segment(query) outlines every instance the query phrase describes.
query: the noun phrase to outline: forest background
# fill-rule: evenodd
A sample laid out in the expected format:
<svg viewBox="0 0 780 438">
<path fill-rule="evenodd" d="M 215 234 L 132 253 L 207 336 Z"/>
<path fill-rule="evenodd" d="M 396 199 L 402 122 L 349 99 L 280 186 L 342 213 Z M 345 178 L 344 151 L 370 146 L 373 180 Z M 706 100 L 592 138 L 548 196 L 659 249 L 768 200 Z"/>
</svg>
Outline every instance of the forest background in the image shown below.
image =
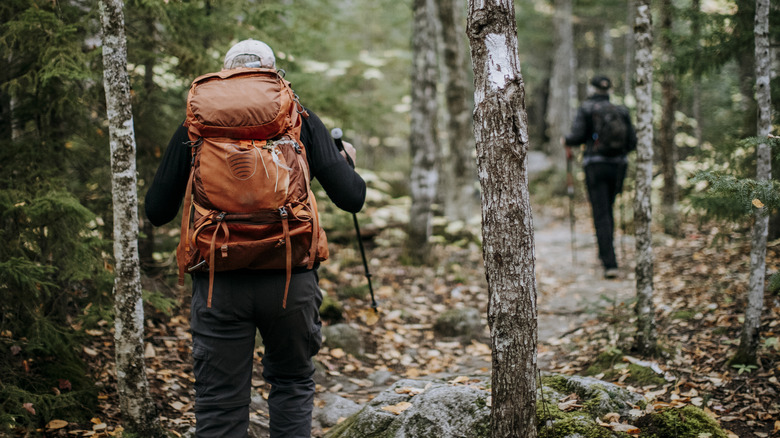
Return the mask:
<svg viewBox="0 0 780 438">
<path fill-rule="evenodd" d="M 107 119 L 102 83 L 100 24 L 94 1 L 7 0 L 0 4 L 0 134 L 0 211 L 2 246 L 0 250 L 0 393 L 0 429 L 11 424 L 34 425 L 46 419 L 92 414 L 98 393 L 85 362 L 83 345 L 92 333 L 111 326 L 113 297 L 112 220 Z M 138 187 L 141 200 L 171 135 L 184 116 L 184 101 L 189 84 L 198 75 L 220 69 L 222 55 L 231 44 L 248 37 L 271 44 L 303 104 L 321 116 L 328 127 L 341 127 L 358 150 L 357 165 L 373 187 L 385 187 L 384 195 L 395 200 L 409 197 L 412 64 L 412 4 L 391 0 L 168 1 L 140 0 L 126 2 L 125 12 L 138 165 Z M 708 180 L 691 178 L 699 171 L 718 171 L 740 178 L 752 177 L 755 167 L 755 144 L 740 140 L 756 135 L 755 73 L 752 65 L 754 2 L 676 0 L 654 4 L 656 35 L 673 43 L 655 47 L 657 138 L 670 138 L 677 150 L 673 163 L 676 194 L 657 222 L 672 236 L 681 221 L 728 220 L 726 230 L 746 231 L 752 198 L 701 198 Z M 562 87 L 555 83 L 556 11 L 571 6 L 574 37 L 569 58 L 575 67 L 569 94 L 571 109 L 587 95 L 587 82 L 595 73 L 613 77 L 615 100 L 634 110 L 631 51 L 632 2 L 611 1 L 541 2 L 517 0 L 516 5 L 520 61 L 525 84 L 531 149 L 548 156 L 551 169 L 530 184 L 535 196 L 565 197 L 563 152 L 558 141 L 567 124 L 550 124 L 551 99 Z M 178 238 L 176 225 L 156 231 L 141 216 L 140 256 L 146 279 L 173 279 L 172 251 Z M 166 289 L 149 289 L 144 296 L 152 311 L 174 307 L 179 298 Z M 446 164 L 453 151 L 441 148 L 442 194 L 458 172 Z M 350 232 L 351 217 L 331 212 L 330 228 Z M 774 5 L 770 15 L 770 33 L 775 53 L 780 15 Z M 659 157 L 656 181 L 658 202 L 663 203 L 664 165 Z M 662 120 L 665 91 L 675 96 L 671 119 Z M 779 238 L 780 222 L 776 213 L 771 217 L 770 240 Z M 437 132 L 444 145 L 452 141 L 445 128 Z M 34 400 L 38 415 L 25 408 L 25 400 Z M 773 103 L 780 92 L 773 76 Z M 775 157 L 773 165 L 775 181 L 780 163 Z M 446 112 L 438 126 L 446 126 Z"/>
</svg>

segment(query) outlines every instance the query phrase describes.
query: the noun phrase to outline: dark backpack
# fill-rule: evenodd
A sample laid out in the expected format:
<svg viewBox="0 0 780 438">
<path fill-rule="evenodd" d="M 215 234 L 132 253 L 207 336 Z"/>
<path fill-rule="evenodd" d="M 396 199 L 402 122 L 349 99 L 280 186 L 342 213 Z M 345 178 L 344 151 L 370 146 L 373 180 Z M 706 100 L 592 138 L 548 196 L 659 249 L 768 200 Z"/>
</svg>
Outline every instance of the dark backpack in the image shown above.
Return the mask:
<svg viewBox="0 0 780 438">
<path fill-rule="evenodd" d="M 593 154 L 610 157 L 622 155 L 628 153 L 629 139 L 629 126 L 627 122 L 625 114 L 622 108 L 607 101 L 595 102 L 592 109 L 593 134 Z"/>
</svg>

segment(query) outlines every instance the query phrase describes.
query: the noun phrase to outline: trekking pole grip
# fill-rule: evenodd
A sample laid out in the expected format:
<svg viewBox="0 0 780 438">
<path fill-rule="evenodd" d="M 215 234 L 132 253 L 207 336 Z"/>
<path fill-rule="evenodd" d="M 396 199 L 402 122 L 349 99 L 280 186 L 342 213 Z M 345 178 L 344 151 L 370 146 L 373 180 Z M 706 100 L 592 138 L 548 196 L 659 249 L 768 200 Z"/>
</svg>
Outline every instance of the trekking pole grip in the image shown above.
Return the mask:
<svg viewBox="0 0 780 438">
<path fill-rule="evenodd" d="M 363 244 L 356 212 L 352 214 L 359 247 L 361 254 L 365 273 L 371 297 L 371 308 L 376 312 L 378 312 L 378 306 L 375 299 L 367 260 Z M 354 168 L 354 163 L 344 149 L 343 140 L 342 141 L 343 131 L 339 128 L 335 128 L 331 130 L 331 135 L 333 138 L 336 145 L 340 151 L 344 151 L 350 165 Z"/>
</svg>

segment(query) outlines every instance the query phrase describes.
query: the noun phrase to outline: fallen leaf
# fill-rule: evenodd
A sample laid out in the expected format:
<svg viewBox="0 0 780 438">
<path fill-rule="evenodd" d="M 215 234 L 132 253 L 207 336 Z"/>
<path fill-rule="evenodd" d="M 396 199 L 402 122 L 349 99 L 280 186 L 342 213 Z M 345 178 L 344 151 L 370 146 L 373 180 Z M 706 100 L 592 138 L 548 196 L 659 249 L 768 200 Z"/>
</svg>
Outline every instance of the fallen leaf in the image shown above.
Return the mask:
<svg viewBox="0 0 780 438">
<path fill-rule="evenodd" d="M 379 320 L 379 313 L 378 309 L 366 309 L 363 313 L 362 317 L 366 325 L 371 326 L 375 325 Z"/>
<path fill-rule="evenodd" d="M 33 404 L 31 403 L 24 403 L 23 405 L 24 409 L 31 413 L 33 415 L 37 414 L 36 413 L 35 409 L 33 408 Z"/>
<path fill-rule="evenodd" d="M 396 387 L 395 392 L 399 394 L 407 394 L 413 396 L 420 394 L 425 391 L 425 388 L 403 387 L 401 388 L 397 388 Z"/>
<path fill-rule="evenodd" d="M 620 414 L 612 412 L 606 414 L 602 417 L 602 421 L 609 423 L 610 422 L 615 422 L 619 421 L 620 417 Z"/>
<path fill-rule="evenodd" d="M 578 404 L 578 400 L 574 399 L 573 400 L 569 400 L 564 402 L 558 403 L 558 405 L 557 405 L 560 410 L 565 412 L 573 410 L 582 407 L 582 405 Z"/>
<path fill-rule="evenodd" d="M 334 358 L 338 359 L 342 358 L 346 356 L 346 354 L 343 349 L 339 348 L 336 348 L 330 351 L 330 355 Z"/>
<path fill-rule="evenodd" d="M 174 409 L 180 412 L 185 405 L 185 404 L 179 401 L 176 401 L 169 404 Z"/>
<path fill-rule="evenodd" d="M 465 383 L 469 381 L 471 379 L 467 376 L 459 376 L 449 381 L 450 384 L 456 384 Z"/>
<path fill-rule="evenodd" d="M 148 359 L 156 357 L 156 352 L 154 347 L 151 343 L 147 343 L 145 349 L 144 354 L 144 358 Z"/>
<path fill-rule="evenodd" d="M 98 355 L 98 352 L 93 349 L 90 348 L 85 346 L 83 349 L 83 352 L 89 356 L 90 356 L 94 357 Z"/>
<path fill-rule="evenodd" d="M 758 199 L 756 198 L 752 200 L 752 205 L 760 209 L 764 207 L 764 204 Z"/>
<path fill-rule="evenodd" d="M 60 429 L 68 425 L 68 422 L 63 420 L 59 420 L 55 419 L 56 420 L 52 420 L 46 425 L 46 429 L 53 430 Z"/>
<path fill-rule="evenodd" d="M 381 409 L 392 413 L 396 415 L 400 415 L 403 412 L 411 407 L 413 405 L 409 402 L 405 402 L 405 401 L 399 403 L 395 405 L 381 407 L 383 408 Z"/>
<path fill-rule="evenodd" d="M 107 429 L 107 424 L 105 423 L 98 423 L 100 424 L 95 424 L 92 429 L 97 432 L 102 431 Z"/>
</svg>

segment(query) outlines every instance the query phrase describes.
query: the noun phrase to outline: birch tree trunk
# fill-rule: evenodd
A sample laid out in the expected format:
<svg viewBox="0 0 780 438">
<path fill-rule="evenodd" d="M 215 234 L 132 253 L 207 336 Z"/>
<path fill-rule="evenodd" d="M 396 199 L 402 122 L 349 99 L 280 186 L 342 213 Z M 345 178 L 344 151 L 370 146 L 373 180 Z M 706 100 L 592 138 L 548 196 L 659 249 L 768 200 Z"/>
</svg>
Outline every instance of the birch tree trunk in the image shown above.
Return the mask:
<svg viewBox="0 0 780 438">
<path fill-rule="evenodd" d="M 464 57 L 465 48 L 462 37 L 464 32 L 461 22 L 462 17 L 461 10 L 462 3 L 451 0 L 436 0 L 437 10 L 441 29 L 442 53 L 442 76 L 444 80 L 445 98 L 447 110 L 447 136 L 449 147 L 449 160 L 441 164 L 447 167 L 447 185 L 439 185 L 443 190 L 444 212 L 448 219 L 465 221 L 472 218 L 479 205 L 479 195 L 475 186 L 477 180 L 471 121 L 468 98 L 468 82 Z"/>
<path fill-rule="evenodd" d="M 123 4 L 121 0 L 101 0 L 100 5 L 100 14 L 102 26 L 104 83 L 109 124 L 112 179 L 114 251 L 115 265 L 115 346 L 117 383 L 123 420 L 127 429 L 143 437 L 162 436 L 155 407 L 150 397 L 144 362 L 143 333 L 143 316 L 138 249 L 138 229 L 135 145 L 127 64 L 126 40 L 124 26 Z"/>
<path fill-rule="evenodd" d="M 755 364 L 760 333 L 761 317 L 764 301 L 766 262 L 766 251 L 768 231 L 768 216 L 763 208 L 755 212 L 755 220 L 752 232 L 752 244 L 750 260 L 751 271 L 749 280 L 748 301 L 739 348 L 731 363 L 742 364 Z M 769 46 L 769 0 L 756 0 L 755 29 L 756 94 L 758 105 L 758 120 L 757 129 L 759 138 L 766 139 L 771 131 L 770 57 Z M 757 181 L 768 181 L 771 177 L 771 151 L 767 142 L 761 142 L 757 147 Z"/>
<path fill-rule="evenodd" d="M 657 337 L 653 301 L 653 261 L 651 223 L 652 211 L 651 202 L 653 151 L 653 129 L 652 88 L 653 84 L 652 31 L 652 20 L 650 0 L 638 0 L 634 30 L 636 38 L 636 67 L 637 127 L 636 192 L 634 204 L 634 218 L 636 233 L 636 277 L 637 299 L 636 307 L 637 323 L 637 333 L 635 339 L 635 349 L 642 354 L 649 355 L 656 353 Z"/>
<path fill-rule="evenodd" d="M 558 168 L 562 168 L 565 164 L 565 149 L 561 145 L 560 140 L 564 137 L 571 125 L 573 117 L 572 102 L 576 102 L 576 87 L 574 76 L 576 65 L 576 57 L 574 51 L 572 15 L 572 0 L 554 0 L 554 6 L 555 10 L 553 20 L 555 36 L 555 51 L 549 89 L 550 91 L 546 118 L 547 122 L 549 140 L 547 147 L 547 154 Z"/>
<path fill-rule="evenodd" d="M 438 152 L 436 123 L 438 110 L 436 85 L 438 79 L 434 5 L 432 0 L 414 0 L 413 4 L 412 67 L 411 92 L 412 98 L 411 107 L 410 150 L 412 161 L 410 180 L 411 204 L 406 247 L 405 252 L 413 263 L 427 263 L 430 259 L 430 250 L 429 239 L 432 234 L 432 207 L 435 199 L 439 175 L 437 158 Z"/>
<path fill-rule="evenodd" d="M 661 125 L 659 131 L 660 136 L 661 162 L 664 183 L 662 191 L 662 212 L 664 232 L 671 235 L 677 235 L 679 231 L 679 223 L 677 215 L 677 209 L 678 189 L 676 179 L 676 166 L 678 159 L 678 151 L 675 142 L 675 114 L 678 97 L 674 72 L 672 71 L 673 55 L 672 27 L 673 21 L 673 6 L 671 0 L 662 0 L 660 7 L 661 11 L 660 42 L 663 69 L 661 82 L 662 104 Z"/>
<path fill-rule="evenodd" d="M 492 352 L 492 402 L 491 421 L 492 437 L 516 437 L 533 438 L 537 437 L 535 411 L 537 319 L 533 223 L 528 189 L 527 156 L 529 145 L 527 114 L 525 110 L 525 91 L 518 58 L 515 14 L 513 0 L 469 0 L 467 31 L 470 42 L 474 74 L 475 94 L 474 127 L 477 152 L 478 173 L 482 189 L 483 253 L 489 294 L 488 313 Z"/>
</svg>

